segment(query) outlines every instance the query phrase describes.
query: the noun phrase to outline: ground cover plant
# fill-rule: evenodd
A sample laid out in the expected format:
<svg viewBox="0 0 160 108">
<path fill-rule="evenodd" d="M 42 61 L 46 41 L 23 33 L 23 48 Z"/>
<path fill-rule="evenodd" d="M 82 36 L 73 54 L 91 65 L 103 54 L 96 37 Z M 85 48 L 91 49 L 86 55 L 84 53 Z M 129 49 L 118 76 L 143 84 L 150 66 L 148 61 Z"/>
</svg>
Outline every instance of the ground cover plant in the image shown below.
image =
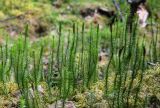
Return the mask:
<svg viewBox="0 0 160 108">
<path fill-rule="evenodd" d="M 24 24 L 23 31 L 17 35 L 16 39 L 12 39 L 9 34 L 3 32 L 5 35 L 5 41 L 1 43 L 0 48 L 0 108 L 68 108 L 148 108 L 158 108 L 160 105 L 160 87 L 159 89 L 160 81 L 159 82 L 160 74 L 160 40 L 159 25 L 152 15 L 149 20 L 150 24 L 148 27 L 149 36 L 142 31 L 138 24 L 138 20 L 135 18 L 131 30 L 128 29 L 127 18 L 128 14 L 124 17 L 124 21 L 119 20 L 119 17 L 115 17 L 115 21 L 112 25 L 111 23 L 101 29 L 101 25 L 93 23 L 88 24 L 86 22 L 79 19 L 76 23 L 69 20 L 65 21 L 64 20 L 60 21 L 56 20 L 55 29 L 56 27 L 56 33 L 52 34 L 48 34 L 48 36 L 33 40 L 30 35 L 33 28 L 28 23 Z M 35 3 L 51 3 L 51 1 L 44 0 L 40 1 L 34 1 L 34 5 L 39 5 Z M 27 5 L 33 1 L 31 0 L 19 5 Z M 65 3 L 72 3 L 71 0 L 66 0 Z M 9 1 L 9 7 L 13 9 L 15 5 L 10 5 Z M 3 12 L 10 8 L 1 8 Z M 10 10 L 6 12 L 10 15 Z M 85 2 L 81 2 L 80 4 L 85 4 Z M 120 5 L 126 5 L 125 3 Z"/>
</svg>

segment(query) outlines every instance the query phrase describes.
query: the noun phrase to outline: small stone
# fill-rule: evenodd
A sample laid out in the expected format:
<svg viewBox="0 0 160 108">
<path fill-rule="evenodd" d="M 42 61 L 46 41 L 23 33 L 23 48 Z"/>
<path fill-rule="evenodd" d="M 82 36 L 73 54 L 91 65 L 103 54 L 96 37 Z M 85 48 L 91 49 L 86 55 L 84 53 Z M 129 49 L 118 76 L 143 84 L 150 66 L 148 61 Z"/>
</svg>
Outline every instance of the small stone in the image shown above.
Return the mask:
<svg viewBox="0 0 160 108">
<path fill-rule="evenodd" d="M 147 23 L 148 22 L 146 22 L 149 15 L 148 11 L 147 11 L 143 5 L 140 5 L 137 11 L 139 23 L 140 25 L 140 27 L 144 28 L 142 27 L 146 27 Z"/>
<path fill-rule="evenodd" d="M 63 104 L 64 106 L 64 108 L 76 108 L 73 102 L 71 101 L 66 101 L 64 104 L 62 100 L 58 100 L 58 101 L 48 106 L 48 108 L 63 108 Z"/>
</svg>

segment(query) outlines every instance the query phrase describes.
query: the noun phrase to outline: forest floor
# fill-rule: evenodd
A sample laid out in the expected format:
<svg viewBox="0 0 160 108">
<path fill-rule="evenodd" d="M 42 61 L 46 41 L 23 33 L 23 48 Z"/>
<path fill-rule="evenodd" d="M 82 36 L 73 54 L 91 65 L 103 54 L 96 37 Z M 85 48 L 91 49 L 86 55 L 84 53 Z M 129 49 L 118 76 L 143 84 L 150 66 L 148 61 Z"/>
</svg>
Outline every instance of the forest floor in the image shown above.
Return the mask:
<svg viewBox="0 0 160 108">
<path fill-rule="evenodd" d="M 36 42 L 43 43 L 47 39 L 46 46 L 46 54 L 47 52 L 47 45 L 49 42 L 50 37 L 58 35 L 59 27 L 60 23 L 64 24 L 62 28 L 66 33 L 73 28 L 73 23 L 77 24 L 80 29 L 85 22 L 85 29 L 89 31 L 91 25 L 95 27 L 99 25 L 101 32 L 100 34 L 102 38 L 101 47 L 102 50 L 107 48 L 110 41 L 107 39 L 111 38 L 108 35 L 110 34 L 109 29 L 110 25 L 117 23 L 122 27 L 124 26 L 123 24 L 112 20 L 115 15 L 117 19 L 122 19 L 114 4 L 109 0 L 82 0 L 65 3 L 59 0 L 52 2 L 48 2 L 47 0 L 43 0 L 40 2 L 33 2 L 32 0 L 28 0 L 28 2 L 21 2 L 21 0 L 16 0 L 16 2 L 11 3 L 12 0 L 4 0 L 4 4 L 0 2 L 0 44 L 2 45 L 6 43 L 8 39 L 12 44 L 17 41 L 19 36 L 25 34 L 25 28 L 27 24 L 29 28 L 29 37 L 32 42 L 34 48 L 37 49 L 39 48 L 39 44 Z M 82 92 L 75 90 L 75 94 L 67 99 L 65 106 L 67 108 L 88 108 L 90 105 L 94 108 L 107 108 L 111 104 L 109 103 L 106 104 L 106 101 L 103 96 L 104 95 L 105 85 L 104 80 L 100 80 L 94 85 L 92 85 L 90 89 L 86 89 Z M 156 66 L 151 67 L 146 71 L 142 89 L 140 92 L 140 96 L 142 99 L 145 95 L 154 96 L 154 102 L 150 101 L 149 105 L 155 104 L 160 104 L 159 99 L 160 101 L 160 94 L 159 90 L 160 80 L 159 82 L 160 74 L 160 67 L 158 63 L 154 65 Z M 19 101 L 20 94 L 18 89 L 17 84 L 10 82 L 5 85 L 8 89 L 7 90 L 10 94 L 6 96 L 0 95 L 0 100 L 4 100 L 0 102 L 0 108 L 16 108 Z M 139 34 L 141 37 L 146 36 L 146 43 L 150 40 L 153 32 L 157 34 L 157 31 L 160 27 L 160 12 L 157 10 L 160 10 L 159 3 L 155 4 L 155 8 L 152 13 L 152 19 L 149 15 L 148 22 L 152 20 L 153 24 L 148 24 L 148 26 L 144 28 L 139 28 L 140 33 Z M 44 95 L 45 91 L 47 88 L 46 83 L 42 82 L 40 89 L 40 93 L 41 91 L 49 108 L 55 108 L 55 100 L 50 100 L 49 95 Z M 103 70 L 104 66 L 108 63 L 108 59 L 107 52 L 100 51 L 99 55 L 102 59 L 98 63 L 100 70 Z M 128 13 L 129 6 L 123 3 L 119 6 L 121 6 L 122 16 L 123 14 L 125 18 L 127 11 Z M 62 100 L 58 100 L 57 103 L 62 108 Z M 114 80 L 111 78 L 115 75 L 110 75 L 109 79 L 112 84 Z M 0 83 L 0 91 L 3 84 Z M 160 31 L 158 34 L 158 39 L 160 36 Z M 56 90 L 55 90 L 53 94 L 56 94 Z M 137 82 L 135 80 L 135 87 Z M 112 99 L 114 97 L 108 96 Z M 96 13 L 97 10 L 100 13 Z M 24 102 L 22 100 L 21 104 Z M 157 43 L 160 45 L 160 42 Z M 132 103 L 132 100 L 129 101 Z"/>
</svg>

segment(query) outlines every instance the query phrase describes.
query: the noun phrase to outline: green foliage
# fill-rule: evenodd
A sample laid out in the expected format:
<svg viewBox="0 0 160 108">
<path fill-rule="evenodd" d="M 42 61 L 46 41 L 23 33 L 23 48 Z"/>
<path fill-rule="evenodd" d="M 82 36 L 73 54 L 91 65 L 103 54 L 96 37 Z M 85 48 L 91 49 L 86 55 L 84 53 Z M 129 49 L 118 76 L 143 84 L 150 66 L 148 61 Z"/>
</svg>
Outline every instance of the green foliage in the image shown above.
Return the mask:
<svg viewBox="0 0 160 108">
<path fill-rule="evenodd" d="M 86 29 L 85 24 L 79 25 L 79 21 L 77 24 L 73 24 L 72 30 L 67 26 L 75 21 L 75 17 L 71 20 L 62 20 L 55 17 L 59 14 L 48 11 L 52 8 L 47 5 L 43 5 L 40 3 L 47 3 L 49 0 L 35 0 L 33 4 L 33 0 L 22 2 L 18 5 L 14 2 L 4 1 L 4 4 L 0 3 L 6 7 L 1 7 L 2 12 L 0 14 L 3 18 L 5 12 L 9 15 L 18 15 L 25 11 L 30 10 L 31 7 L 38 12 L 42 11 L 49 16 L 45 17 L 47 19 L 53 19 L 49 21 L 58 24 L 57 20 L 60 21 L 57 33 L 53 36 L 45 37 L 33 42 L 29 38 L 29 26 L 25 27 L 24 35 L 19 35 L 18 39 L 11 45 L 8 39 L 0 48 L 0 94 L 7 96 L 18 90 L 20 91 L 20 108 L 28 107 L 35 108 L 42 106 L 42 107 L 46 107 L 48 103 L 52 103 L 58 100 L 65 100 L 70 99 L 74 94 L 76 99 L 80 99 L 77 102 L 79 107 L 85 106 L 90 107 L 94 107 L 93 103 L 101 101 L 105 98 L 105 102 L 107 102 L 107 106 L 114 107 L 142 107 L 145 102 L 145 95 L 139 96 L 144 89 L 148 88 L 151 95 L 157 93 L 159 89 L 157 89 L 159 84 L 154 80 L 158 74 L 153 74 L 153 71 L 159 72 L 159 68 L 148 73 L 147 69 L 149 68 L 147 62 L 154 65 L 160 60 L 160 55 L 158 43 L 159 41 L 158 34 L 152 34 L 151 42 L 145 42 L 145 36 L 140 37 L 137 25 L 137 22 L 134 22 L 132 31 L 128 32 L 126 24 L 118 21 L 112 26 L 100 30 L 99 27 L 96 28 L 91 25 L 90 30 Z M 101 46 L 109 49 L 109 62 L 105 68 L 104 77 L 106 78 L 100 81 L 98 67 L 98 58 L 99 50 Z M 142 81 L 147 81 L 151 81 L 149 85 L 156 84 L 152 89 Z M 87 90 L 88 95 L 80 94 Z M 14 86 L 11 90 L 10 86 Z M 74 93 L 78 91 L 78 94 Z M 40 87 L 45 85 L 45 87 Z M 69 29 L 69 31 L 65 31 Z"/>
<path fill-rule="evenodd" d="M 35 41 L 31 40 L 29 37 L 29 30 L 33 29 L 26 26 L 23 34 L 19 34 L 18 38 L 14 40 L 10 40 L 3 30 L 0 30 L 0 35 L 7 38 L 5 40 L 0 46 L 0 100 L 1 98 L 0 106 L 6 106 L 5 101 L 8 100 L 14 101 L 16 97 L 16 104 L 19 104 L 19 108 L 27 108 L 25 107 L 34 108 L 46 108 L 47 105 L 59 100 L 73 100 L 78 108 L 85 107 L 98 107 L 94 104 L 100 103 L 105 105 L 102 107 L 121 107 L 121 108 L 125 107 L 130 108 L 143 107 L 147 104 L 147 99 L 153 95 L 160 99 L 159 78 L 160 66 L 156 64 L 160 59 L 159 33 L 152 32 L 152 36 L 147 40 L 145 36 L 141 36 L 139 29 L 136 22 L 134 22 L 132 31 L 128 33 L 127 25 L 123 22 L 118 21 L 109 27 L 101 29 L 97 26 L 97 27 L 90 26 L 90 29 L 86 29 L 85 24 L 81 24 L 80 19 L 78 19 L 72 15 L 64 20 L 64 15 L 60 16 L 58 15 L 67 9 L 68 3 L 74 6 L 74 2 L 76 9 L 79 4 L 86 5 L 86 0 L 64 0 L 64 6 L 63 8 L 53 12 L 51 3 L 55 0 L 1 0 L 0 5 L 0 20 L 3 20 L 11 16 L 17 16 L 29 11 L 33 11 L 33 15 L 26 15 L 27 20 L 38 19 L 41 21 L 52 23 L 59 27 L 54 36 L 43 37 Z M 108 64 L 105 65 L 104 79 L 99 79 L 98 61 L 100 47 L 107 48 L 109 51 Z M 153 10 L 154 12 L 159 9 L 158 0 L 148 2 L 152 7 L 155 6 Z M 98 0 L 89 0 L 88 3 L 93 2 L 96 4 L 104 1 L 104 5 L 111 6 L 111 1 L 109 1 L 105 4 L 104 0 L 96 1 Z M 120 5 L 123 12 L 127 12 L 128 8 L 127 4 L 121 1 Z M 79 9 L 75 10 L 67 10 L 66 14 L 75 14 L 79 13 Z M 151 22 L 151 28 L 153 32 L 154 26 L 153 15 L 150 20 Z M 158 26 L 155 31 L 159 31 Z M 10 101 L 6 104 L 9 106 Z M 76 25 L 72 23 L 76 21 Z M 148 95 L 144 94 L 144 90 Z M 14 24 L 18 23 L 13 21 Z"/>
</svg>

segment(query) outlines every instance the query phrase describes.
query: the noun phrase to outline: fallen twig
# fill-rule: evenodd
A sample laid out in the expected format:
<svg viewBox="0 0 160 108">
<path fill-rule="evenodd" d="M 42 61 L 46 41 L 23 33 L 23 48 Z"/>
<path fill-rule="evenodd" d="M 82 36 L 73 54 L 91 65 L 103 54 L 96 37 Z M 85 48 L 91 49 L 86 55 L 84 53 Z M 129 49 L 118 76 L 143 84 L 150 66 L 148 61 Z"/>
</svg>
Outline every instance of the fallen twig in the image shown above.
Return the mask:
<svg viewBox="0 0 160 108">
<path fill-rule="evenodd" d="M 5 23 L 7 21 L 20 18 L 22 18 L 26 15 L 34 13 L 30 11 L 26 11 L 28 12 L 25 12 L 22 14 L 16 16 L 12 16 L 8 18 L 1 20 L 0 19 L 0 23 Z"/>
<path fill-rule="evenodd" d="M 112 0 L 113 2 L 113 3 L 118 11 L 122 21 L 124 21 L 125 20 L 121 10 L 119 4 L 115 1 L 117 0 Z"/>
</svg>

